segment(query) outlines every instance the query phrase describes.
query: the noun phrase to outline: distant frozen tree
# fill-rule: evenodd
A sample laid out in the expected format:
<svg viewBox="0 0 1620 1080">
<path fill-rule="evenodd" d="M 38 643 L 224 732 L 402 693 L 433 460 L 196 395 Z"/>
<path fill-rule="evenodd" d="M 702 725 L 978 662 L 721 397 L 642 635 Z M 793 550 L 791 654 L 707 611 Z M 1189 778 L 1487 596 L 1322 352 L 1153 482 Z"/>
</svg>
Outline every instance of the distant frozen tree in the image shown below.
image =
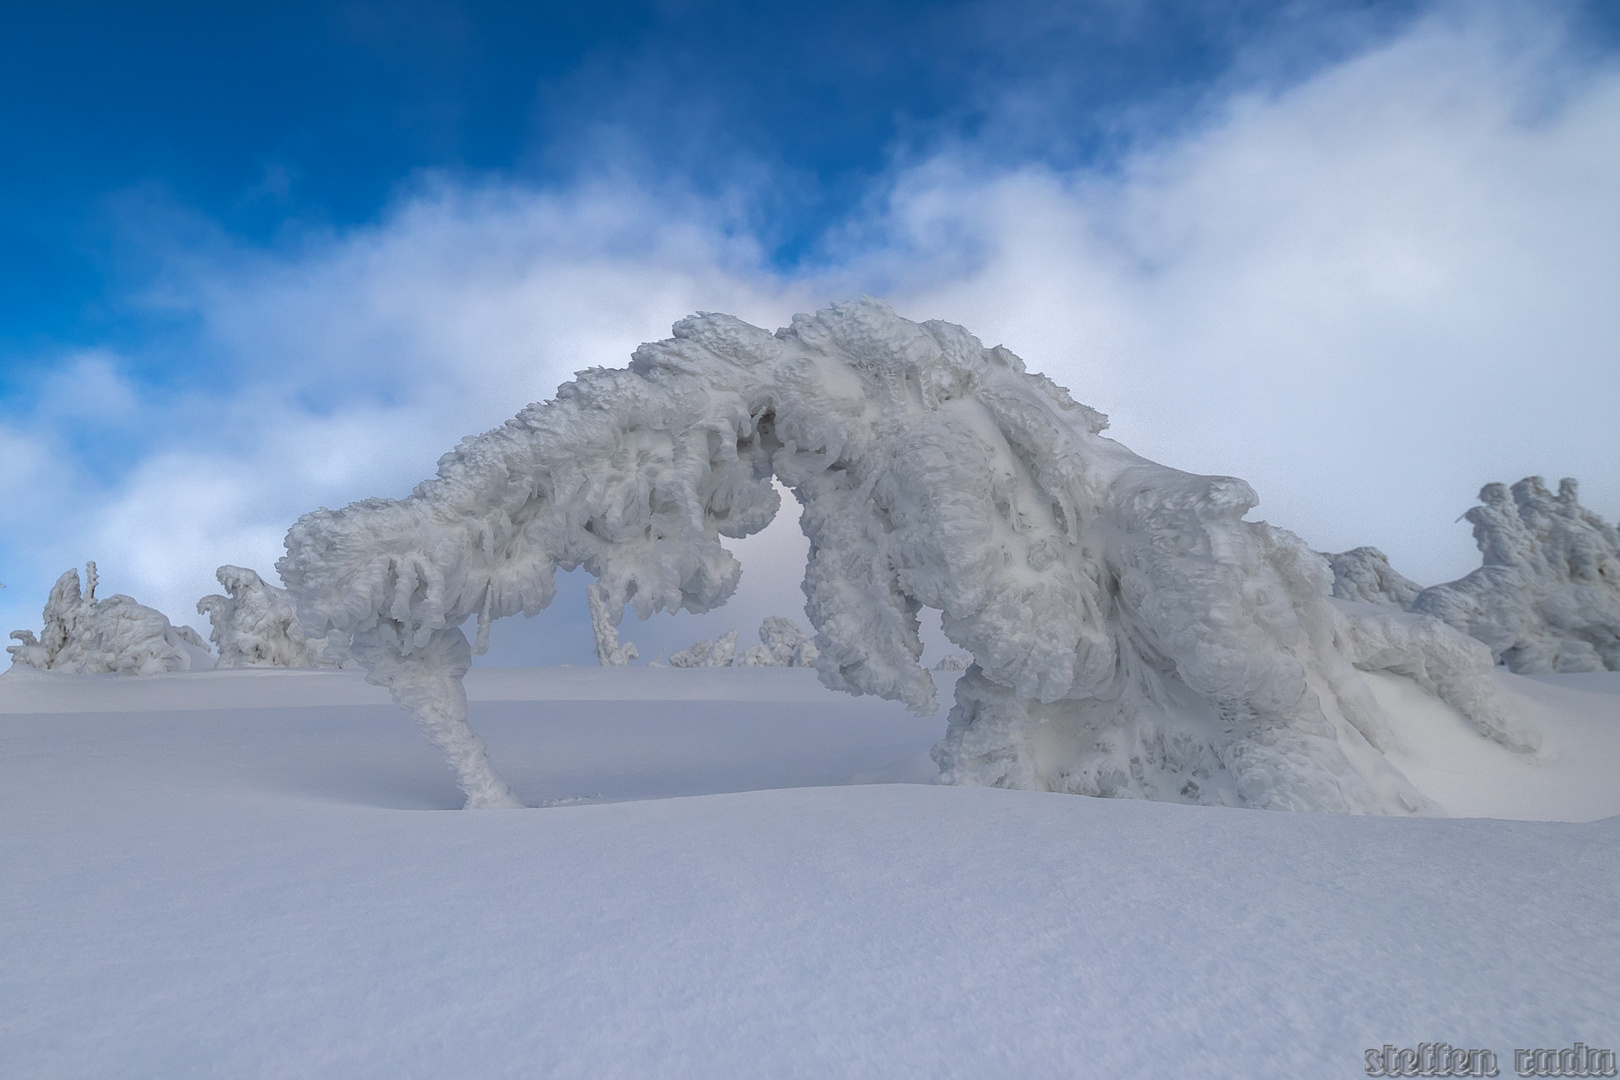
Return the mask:
<svg viewBox="0 0 1620 1080">
<path fill-rule="evenodd" d="M 812 639 L 798 624 L 784 617 L 771 616 L 764 619 L 758 631 L 759 644 L 751 646 L 738 656 L 736 662 L 737 666 L 780 667 L 815 667 L 819 652 Z"/>
<path fill-rule="evenodd" d="M 1334 576 L 1332 591 L 1334 597 L 1344 600 L 1377 604 L 1407 611 L 1423 587 L 1408 579 L 1392 568 L 1386 555 L 1377 548 L 1363 546 L 1343 553 L 1326 555 Z"/>
<path fill-rule="evenodd" d="M 227 594 L 205 596 L 197 602 L 198 613 L 207 615 L 211 624 L 210 639 L 218 652 L 219 668 L 256 667 L 314 668 L 341 666 L 348 653 L 342 642 L 329 642 L 324 638 L 309 639 L 298 624 L 295 607 L 287 591 L 267 583 L 252 569 L 226 565 L 218 568 L 215 575 Z"/>
<path fill-rule="evenodd" d="M 599 663 L 603 666 L 626 666 L 629 660 L 639 658 L 639 653 L 634 643 L 626 642 L 621 645 L 618 637 L 616 616 L 622 617 L 623 605 L 619 606 L 616 612 L 611 611 L 598 586 L 594 583 L 587 588 L 587 597 Z"/>
<path fill-rule="evenodd" d="M 10 636 L 20 644 L 8 647 L 14 666 L 46 671 L 91 674 L 113 673 L 131 675 L 210 669 L 215 661 L 206 643 L 189 626 L 173 626 L 165 615 L 120 593 L 97 601 L 95 594 L 98 578 L 95 562 L 86 564 L 86 584 L 82 591 L 78 570 L 67 570 L 52 587 L 43 614 L 43 632 L 38 638 L 29 630 L 13 631 Z"/>
<path fill-rule="evenodd" d="M 738 633 L 735 629 L 716 639 L 701 641 L 670 656 L 669 663 L 675 667 L 815 667 L 819 652 L 810 635 L 790 619 L 772 616 L 764 620 L 758 632 L 759 644 L 750 646 L 739 653 L 736 648 Z"/>
<path fill-rule="evenodd" d="M 944 672 L 959 672 L 967 670 L 973 663 L 973 657 L 964 653 L 951 653 L 941 658 L 935 666 L 934 670 Z"/>
<path fill-rule="evenodd" d="M 495 431 L 463 441 L 407 500 L 376 499 L 306 515 L 291 529 L 279 568 L 307 630 L 352 635 L 355 655 L 449 756 L 472 807 L 517 805 L 468 723 L 461 680 L 473 651 L 459 626 L 476 616 L 481 649 L 493 618 L 540 611 L 553 599 L 555 569 L 587 568 L 607 609 L 708 611 L 732 595 L 741 568 L 718 539 L 757 533 L 780 508 L 773 477 L 794 492 L 811 549 L 804 587 L 824 684 L 901 700 L 920 714 L 935 709 L 935 683 L 921 664 L 920 607 L 938 607 L 946 636 L 976 659 L 959 681 L 947 732 L 933 753 L 947 782 L 1301 810 L 1410 814 L 1433 809 L 1385 755 L 1401 742 L 1359 672 L 1401 670 L 1454 706 L 1483 735 L 1524 751 L 1536 741 L 1496 699 L 1488 650 L 1436 618 L 1332 599 L 1329 565 L 1289 532 L 1243 519 L 1257 498 L 1242 480 L 1185 474 L 1146 460 L 1101 435 L 1107 421 L 1001 347 L 987 349 L 958 325 L 910 322 L 870 299 L 801 317 L 774 334 L 720 314 L 697 315 L 676 325 L 673 339 L 640 347 L 626 370 L 591 369 Z"/>
<path fill-rule="evenodd" d="M 718 638 L 698 642 L 684 650 L 680 650 L 669 657 L 670 666 L 679 668 L 720 667 L 731 666 L 735 658 L 737 631 L 732 629 Z"/>
<path fill-rule="evenodd" d="M 1579 505 L 1577 481 L 1565 478 L 1555 496 L 1540 477 L 1528 477 L 1511 486 L 1493 482 L 1480 490 L 1480 504 L 1467 512 L 1484 564 L 1461 579 L 1423 590 L 1410 604 L 1413 611 L 1432 615 L 1484 642 L 1498 660 L 1517 672 L 1533 673 L 1620 670 L 1620 533 L 1596 514 Z"/>
</svg>

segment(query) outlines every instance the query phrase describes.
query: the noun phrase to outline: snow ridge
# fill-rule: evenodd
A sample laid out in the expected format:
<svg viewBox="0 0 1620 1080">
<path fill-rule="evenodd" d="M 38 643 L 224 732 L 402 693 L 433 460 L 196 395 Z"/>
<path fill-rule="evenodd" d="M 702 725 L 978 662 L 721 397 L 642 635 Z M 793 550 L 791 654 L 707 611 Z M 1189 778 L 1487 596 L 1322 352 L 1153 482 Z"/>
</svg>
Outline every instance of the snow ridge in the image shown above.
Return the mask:
<svg viewBox="0 0 1620 1080">
<path fill-rule="evenodd" d="M 709 611 L 732 594 L 741 568 L 718 540 L 761 530 L 780 508 L 772 476 L 794 492 L 811 549 L 803 587 L 826 686 L 901 700 L 920 714 L 934 709 L 934 681 L 920 665 L 919 609 L 940 608 L 946 636 L 976 659 L 958 683 L 948 733 L 934 751 L 943 781 L 1284 809 L 1403 814 L 1435 810 L 1382 754 L 1399 742 L 1357 670 L 1420 670 L 1483 734 L 1523 750 L 1534 736 L 1512 728 L 1495 697 L 1488 652 L 1438 620 L 1332 601 L 1328 564 L 1289 532 L 1243 518 L 1258 498 L 1240 479 L 1191 475 L 1147 461 L 1101 435 L 1107 420 L 1001 347 L 987 348 L 959 325 L 909 322 L 872 299 L 801 316 L 775 335 L 726 315 L 700 314 L 676 324 L 672 339 L 638 348 L 627 370 L 590 369 L 494 431 L 464 440 L 407 500 L 375 499 L 305 515 L 290 530 L 279 569 L 306 629 L 352 635 L 356 657 L 451 757 L 472 807 L 514 804 L 467 723 L 460 683 L 471 649 L 459 626 L 476 615 L 481 648 L 494 617 L 536 613 L 552 601 L 556 568 L 586 567 L 613 626 L 625 609 Z"/>
</svg>

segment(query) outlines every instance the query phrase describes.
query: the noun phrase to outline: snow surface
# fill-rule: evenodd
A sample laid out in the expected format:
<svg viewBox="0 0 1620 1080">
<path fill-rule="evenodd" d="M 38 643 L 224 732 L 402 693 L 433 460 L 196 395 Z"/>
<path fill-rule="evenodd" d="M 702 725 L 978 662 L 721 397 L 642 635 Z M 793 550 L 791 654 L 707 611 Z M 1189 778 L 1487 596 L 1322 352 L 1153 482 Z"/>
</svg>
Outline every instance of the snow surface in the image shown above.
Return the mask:
<svg viewBox="0 0 1620 1080">
<path fill-rule="evenodd" d="M 1184 473 L 1146 460 L 1101 435 L 1107 420 L 1001 347 L 987 348 L 959 325 L 907 321 L 871 299 L 800 316 L 774 334 L 718 313 L 678 322 L 671 340 L 640 346 L 627 370 L 590 369 L 494 431 L 463 440 L 406 500 L 373 499 L 304 515 L 289 532 L 279 569 L 307 630 L 353 638 L 354 654 L 456 765 L 470 807 L 510 807 L 513 798 L 468 722 L 460 679 L 496 617 L 536 614 L 553 600 L 555 570 L 584 566 L 595 578 L 599 650 L 628 603 L 644 618 L 659 610 L 706 612 L 732 595 L 741 567 L 719 541 L 760 531 L 780 508 L 773 477 L 794 492 L 811 550 L 803 586 L 825 685 L 900 700 L 922 714 L 936 708 L 936 683 L 920 663 L 919 609 L 939 608 L 945 634 L 976 660 L 955 687 L 956 708 L 935 757 L 946 782 L 1278 809 L 1404 814 L 1435 810 L 1390 761 L 1402 741 L 1362 674 L 1387 670 L 1412 677 L 1486 736 L 1528 754 L 1539 737 L 1499 702 L 1486 649 L 1437 619 L 1331 601 L 1328 564 L 1289 532 L 1244 519 L 1258 497 L 1241 479 Z M 684 655 L 681 661 L 726 667 L 735 658 L 735 631 Z M 473 617 L 480 628 L 471 648 L 459 627 Z"/>
<path fill-rule="evenodd" d="M 1546 743 L 1532 758 L 1480 737 L 1459 714 L 1399 675 L 1368 680 L 1403 733 L 1405 774 L 1453 812 L 1605 820 L 1583 823 L 1285 814 L 920 783 L 945 718 L 824 690 L 806 669 L 475 669 L 466 676 L 471 712 L 522 799 L 549 809 L 498 814 L 439 813 L 462 803 L 454 777 L 381 691 L 353 671 L 246 669 L 129 678 L 27 673 L 0 677 L 0 1075 L 10 1078 L 696 1077 L 1325 1077 L 1361 1075 L 1365 1048 L 1437 1040 L 1495 1050 L 1506 1068 L 1514 1047 L 1620 1046 L 1620 817 L 1620 674 L 1496 678 L 1509 705 L 1537 711 Z"/>
</svg>

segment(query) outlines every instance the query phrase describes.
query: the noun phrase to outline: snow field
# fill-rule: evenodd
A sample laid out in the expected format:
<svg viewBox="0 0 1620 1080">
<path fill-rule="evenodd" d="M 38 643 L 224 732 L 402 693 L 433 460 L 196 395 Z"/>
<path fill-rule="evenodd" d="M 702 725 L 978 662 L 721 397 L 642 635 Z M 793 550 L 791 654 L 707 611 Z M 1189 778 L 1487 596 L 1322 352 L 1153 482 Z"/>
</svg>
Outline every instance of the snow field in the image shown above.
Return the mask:
<svg viewBox="0 0 1620 1080">
<path fill-rule="evenodd" d="M 352 672 L 238 670 L 126 679 L 74 676 L 0 680 L 0 1001 L 0 1074 L 9 1077 L 968 1077 L 1359 1076 L 1366 1047 L 1437 1040 L 1493 1048 L 1620 1044 L 1619 818 L 1583 823 L 1290 814 L 876 780 L 925 779 L 943 717 L 909 717 L 899 705 L 827 692 L 803 669 L 621 669 L 476 669 L 467 677 L 472 717 L 515 791 L 547 809 L 463 815 L 455 779 L 406 717 Z M 1505 698 L 1541 710 L 1549 746 L 1530 764 L 1447 714 L 1399 715 L 1414 784 L 1441 802 L 1442 755 L 1476 748 L 1477 797 L 1532 816 L 1564 806 L 1590 816 L 1620 813 L 1612 781 L 1620 750 L 1620 679 L 1590 676 L 1535 681 L 1504 675 Z M 1401 679 L 1374 684 L 1386 710 L 1402 705 Z M 114 712 L 107 687 L 131 698 Z"/>
</svg>

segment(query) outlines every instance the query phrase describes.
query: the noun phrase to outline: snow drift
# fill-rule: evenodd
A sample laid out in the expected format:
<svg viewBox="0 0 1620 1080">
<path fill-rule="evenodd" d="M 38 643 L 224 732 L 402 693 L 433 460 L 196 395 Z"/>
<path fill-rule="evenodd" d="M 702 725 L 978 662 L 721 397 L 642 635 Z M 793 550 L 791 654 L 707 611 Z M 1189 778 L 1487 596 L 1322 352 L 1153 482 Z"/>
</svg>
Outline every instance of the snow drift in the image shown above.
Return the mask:
<svg viewBox="0 0 1620 1080">
<path fill-rule="evenodd" d="M 86 564 L 86 587 L 82 588 L 77 569 L 66 570 L 51 589 L 43 614 L 43 631 L 39 639 L 29 630 L 16 630 L 9 635 L 20 644 L 6 648 L 13 658 L 13 669 L 27 668 L 68 673 L 142 675 L 213 668 L 215 660 L 206 643 L 189 626 L 173 626 L 165 615 L 120 593 L 97 601 L 95 595 L 98 579 L 95 562 Z"/>
<path fill-rule="evenodd" d="M 919 608 L 940 608 L 945 634 L 976 659 L 958 683 L 947 735 L 933 752 L 946 782 L 1286 809 L 1406 814 L 1434 810 L 1384 755 L 1400 740 L 1358 670 L 1404 672 L 1457 708 L 1482 735 L 1524 751 L 1535 743 L 1497 701 L 1486 648 L 1431 617 L 1332 600 L 1328 564 L 1289 532 L 1243 518 L 1258 499 L 1242 480 L 1185 474 L 1146 460 L 1101 435 L 1107 420 L 1001 347 L 987 349 L 959 325 L 910 322 L 868 299 L 800 317 L 775 335 L 726 315 L 700 314 L 675 325 L 673 338 L 637 349 L 627 370 L 590 369 L 494 431 L 464 440 L 410 496 L 308 513 L 291 528 L 279 568 L 308 631 L 352 635 L 355 655 L 450 757 L 471 806 L 515 805 L 468 724 L 462 680 L 472 649 L 459 626 L 475 616 L 481 647 L 493 618 L 539 612 L 553 599 L 556 568 L 586 567 L 614 624 L 624 610 L 706 612 L 731 596 L 741 568 L 719 541 L 761 530 L 780 509 L 773 476 L 794 492 L 811 548 L 804 589 L 825 685 L 902 700 L 918 712 L 934 708 L 935 684 L 920 664 Z"/>
<path fill-rule="evenodd" d="M 1620 532 L 1579 504 L 1577 481 L 1565 478 L 1555 496 L 1540 477 L 1528 477 L 1511 486 L 1491 483 L 1480 490 L 1480 504 L 1467 512 L 1484 565 L 1459 580 L 1426 589 L 1411 602 L 1411 610 L 1432 615 L 1486 643 L 1496 658 L 1517 673 L 1536 673 L 1620 670 Z"/>
<path fill-rule="evenodd" d="M 252 569 L 227 565 L 219 567 L 215 575 L 227 594 L 205 596 L 197 602 L 197 613 L 207 615 L 211 624 L 210 639 L 218 652 L 218 667 L 283 667 L 294 668 L 337 667 L 346 659 L 347 649 L 341 642 L 329 642 L 324 638 L 309 639 L 298 625 L 295 607 L 287 591 L 268 584 Z"/>
</svg>

